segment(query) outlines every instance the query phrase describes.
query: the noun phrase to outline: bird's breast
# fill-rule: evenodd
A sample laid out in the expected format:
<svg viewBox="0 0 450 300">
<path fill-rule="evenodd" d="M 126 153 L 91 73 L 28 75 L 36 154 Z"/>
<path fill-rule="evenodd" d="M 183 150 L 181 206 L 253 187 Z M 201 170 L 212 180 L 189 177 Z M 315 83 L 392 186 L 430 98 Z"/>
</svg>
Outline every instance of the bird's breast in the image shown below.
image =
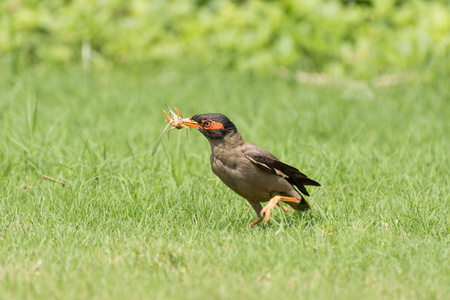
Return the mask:
<svg viewBox="0 0 450 300">
<path fill-rule="evenodd" d="M 226 158 L 214 155 L 211 155 L 211 167 L 213 172 L 230 188 L 237 193 L 241 195 L 237 182 L 239 179 L 239 174 L 237 162 Z"/>
</svg>

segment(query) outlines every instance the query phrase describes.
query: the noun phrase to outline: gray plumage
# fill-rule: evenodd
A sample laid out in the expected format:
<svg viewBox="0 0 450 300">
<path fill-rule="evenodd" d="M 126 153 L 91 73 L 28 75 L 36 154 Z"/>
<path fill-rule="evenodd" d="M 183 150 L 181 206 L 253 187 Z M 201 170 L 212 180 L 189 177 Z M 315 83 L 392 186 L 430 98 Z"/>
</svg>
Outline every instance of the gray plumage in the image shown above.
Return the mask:
<svg viewBox="0 0 450 300">
<path fill-rule="evenodd" d="M 317 182 L 309 178 L 295 168 L 283 163 L 276 157 L 266 150 L 244 141 L 234 124 L 225 116 L 220 114 L 206 114 L 193 116 L 191 119 L 199 124 L 198 129 L 203 133 L 210 143 L 212 153 L 210 159 L 212 171 L 230 188 L 245 199 L 251 204 L 259 218 L 261 218 L 262 202 L 266 202 L 277 196 L 291 197 L 298 200 L 296 204 L 288 204 L 296 210 L 307 210 L 311 207 L 301 194 L 309 195 L 304 185 L 310 185 L 321 186 Z"/>
</svg>

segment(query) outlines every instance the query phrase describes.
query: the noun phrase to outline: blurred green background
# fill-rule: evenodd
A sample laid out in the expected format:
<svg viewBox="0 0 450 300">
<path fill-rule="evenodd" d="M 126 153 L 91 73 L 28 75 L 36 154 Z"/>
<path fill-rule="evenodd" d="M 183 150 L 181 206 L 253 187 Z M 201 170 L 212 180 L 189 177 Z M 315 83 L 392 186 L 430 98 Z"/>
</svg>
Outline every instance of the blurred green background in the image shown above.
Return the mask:
<svg viewBox="0 0 450 300">
<path fill-rule="evenodd" d="M 406 71 L 419 71 L 428 68 L 438 61 L 440 65 L 447 64 L 450 51 L 450 6 L 447 0 L 428 1 L 424 0 L 315 0 L 301 1 L 287 0 L 279 1 L 171 0 L 129 0 L 7 0 L 0 3 L 0 55 L 2 66 L 18 73 L 29 66 L 81 62 L 86 69 L 92 65 L 103 67 L 149 63 L 164 63 L 189 59 L 197 63 L 216 64 L 231 69 L 259 74 L 295 72 L 299 71 L 319 73 L 342 77 L 365 78 Z"/>
<path fill-rule="evenodd" d="M 450 159 L 449 119 L 450 113 L 450 1 L 340 1 L 324 0 L 286 1 L 0 0 L 0 299 L 298 299 L 446 299 L 450 293 L 449 258 L 450 242 Z M 179 107 L 185 117 L 208 112 L 222 112 L 234 122 L 246 140 L 264 148 L 322 184 L 321 188 L 310 188 L 312 211 L 288 216 L 277 210 L 268 226 L 247 227 L 256 215 L 245 201 L 226 187 L 210 170 L 208 141 L 195 130 L 172 132 L 170 141 L 165 135 L 155 156 L 151 155 L 153 146 L 165 125 L 163 111 L 165 103 Z M 66 186 L 42 178 L 42 174 L 64 182 Z"/>
</svg>

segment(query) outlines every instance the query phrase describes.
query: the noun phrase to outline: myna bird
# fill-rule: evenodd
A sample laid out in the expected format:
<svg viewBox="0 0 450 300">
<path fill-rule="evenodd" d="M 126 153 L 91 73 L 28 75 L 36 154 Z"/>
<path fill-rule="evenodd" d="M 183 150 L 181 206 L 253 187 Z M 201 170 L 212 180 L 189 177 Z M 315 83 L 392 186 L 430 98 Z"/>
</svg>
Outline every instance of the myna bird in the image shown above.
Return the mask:
<svg viewBox="0 0 450 300">
<path fill-rule="evenodd" d="M 288 208 L 279 204 L 280 200 L 294 209 L 304 211 L 311 209 L 310 205 L 300 193 L 310 196 L 304 185 L 321 186 L 318 182 L 312 180 L 295 168 L 282 162 L 269 152 L 245 141 L 233 123 L 224 115 L 216 113 L 209 113 L 194 116 L 190 118 L 183 119 L 183 124 L 198 129 L 209 141 L 212 153 L 210 159 L 212 171 L 230 188 L 248 201 L 257 214 L 257 218 L 249 226 L 253 226 L 264 220 L 265 222 L 269 221 L 271 213 L 277 204 L 286 212 L 291 212 Z M 269 202 L 263 209 L 261 202 Z"/>
</svg>

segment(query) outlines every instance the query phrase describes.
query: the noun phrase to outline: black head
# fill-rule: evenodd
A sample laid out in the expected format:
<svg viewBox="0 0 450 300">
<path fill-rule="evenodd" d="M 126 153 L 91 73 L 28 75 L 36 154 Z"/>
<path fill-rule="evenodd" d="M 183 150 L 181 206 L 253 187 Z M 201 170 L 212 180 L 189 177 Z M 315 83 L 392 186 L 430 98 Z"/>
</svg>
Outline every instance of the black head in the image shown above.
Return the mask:
<svg viewBox="0 0 450 300">
<path fill-rule="evenodd" d="M 235 126 L 225 115 L 216 113 L 210 113 L 206 114 L 196 115 L 189 119 L 196 122 L 195 126 L 187 125 L 196 128 L 209 139 L 218 139 L 222 138 L 231 133 L 237 132 L 237 128 Z"/>
</svg>

